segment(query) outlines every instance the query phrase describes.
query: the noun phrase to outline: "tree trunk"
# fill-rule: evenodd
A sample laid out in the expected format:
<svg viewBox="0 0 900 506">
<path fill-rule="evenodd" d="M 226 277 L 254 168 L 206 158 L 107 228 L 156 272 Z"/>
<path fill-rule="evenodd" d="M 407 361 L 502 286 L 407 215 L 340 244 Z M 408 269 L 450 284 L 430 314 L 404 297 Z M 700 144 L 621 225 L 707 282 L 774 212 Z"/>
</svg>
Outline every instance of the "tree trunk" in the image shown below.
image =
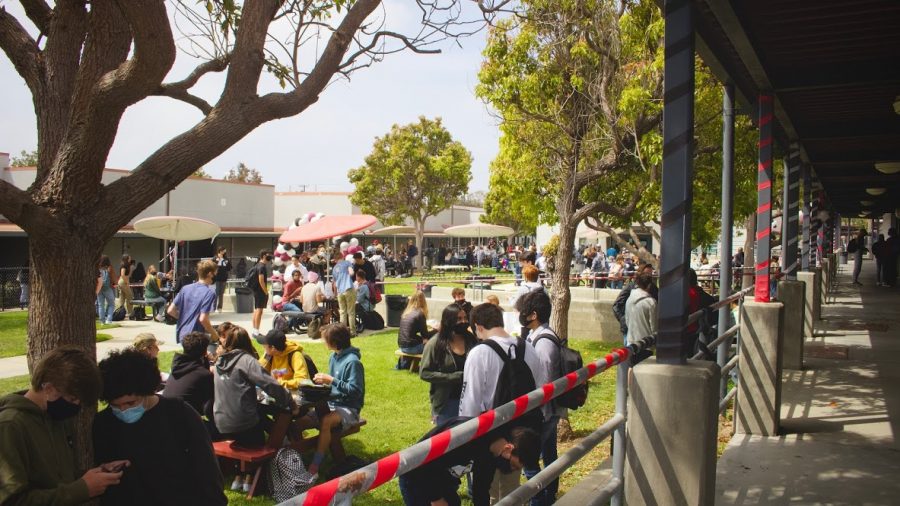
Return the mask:
<svg viewBox="0 0 900 506">
<path fill-rule="evenodd" d="M 31 230 L 28 233 L 29 243 L 31 296 L 28 319 L 28 353 L 27 358 L 30 372 L 43 355 L 61 345 L 74 345 L 83 349 L 91 356 L 96 356 L 95 295 L 97 260 L 103 242 L 91 241 L 73 233 L 62 236 Z M 92 467 L 91 423 L 97 408 L 93 406 L 84 406 L 78 417 L 75 446 L 80 466 L 85 469 Z"/>
<path fill-rule="evenodd" d="M 755 248 L 756 226 L 756 213 L 749 215 L 745 220 L 745 227 L 746 233 L 744 245 L 744 251 L 745 257 L 743 267 L 742 283 L 741 288 L 744 289 L 754 285 L 755 273 Z"/>
<path fill-rule="evenodd" d="M 550 325 L 560 337 L 568 338 L 568 316 L 571 299 L 569 280 L 571 268 L 571 262 L 574 248 L 575 226 L 570 225 L 568 219 L 560 219 L 559 243 L 558 248 L 552 260 L 552 272 L 550 294 L 551 294 L 552 310 Z"/>
<path fill-rule="evenodd" d="M 423 248 L 424 236 L 424 220 L 421 222 L 416 221 L 415 240 L 415 244 L 418 251 L 415 261 L 414 267 L 417 268 L 424 273 L 423 265 L 424 247 Z"/>
</svg>

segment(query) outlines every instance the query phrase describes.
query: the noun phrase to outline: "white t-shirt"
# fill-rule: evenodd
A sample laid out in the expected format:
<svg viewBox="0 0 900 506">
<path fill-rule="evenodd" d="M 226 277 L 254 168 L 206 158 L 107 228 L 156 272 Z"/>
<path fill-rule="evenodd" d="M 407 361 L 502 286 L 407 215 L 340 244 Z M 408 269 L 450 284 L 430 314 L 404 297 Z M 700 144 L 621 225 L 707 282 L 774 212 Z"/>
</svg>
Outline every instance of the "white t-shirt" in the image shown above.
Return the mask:
<svg viewBox="0 0 900 506">
<path fill-rule="evenodd" d="M 541 339 L 537 340 L 537 344 L 534 343 L 535 339 L 545 334 L 552 336 L 557 335 L 546 325 L 542 325 L 531 331 L 526 339 L 530 345 L 534 347 L 540 362 L 544 369 L 547 380 L 547 382 L 553 381 L 562 376 L 560 364 L 561 364 L 559 349 L 555 343 L 549 338 Z M 544 405 L 542 409 L 545 421 L 555 414 L 561 416 L 565 415 L 565 408 L 559 407 L 552 402 Z"/>
<path fill-rule="evenodd" d="M 494 350 L 487 346 L 475 346 L 469 353 L 465 363 L 459 415 L 473 417 L 493 408 L 493 399 L 499 376 L 503 366 L 503 361 Z M 538 389 L 547 382 L 547 375 L 532 345 L 526 345 L 524 359 L 534 377 L 536 386 Z M 508 336 L 496 336 L 489 338 L 500 344 L 505 351 L 512 348 L 511 356 L 515 357 L 516 338 Z"/>
</svg>

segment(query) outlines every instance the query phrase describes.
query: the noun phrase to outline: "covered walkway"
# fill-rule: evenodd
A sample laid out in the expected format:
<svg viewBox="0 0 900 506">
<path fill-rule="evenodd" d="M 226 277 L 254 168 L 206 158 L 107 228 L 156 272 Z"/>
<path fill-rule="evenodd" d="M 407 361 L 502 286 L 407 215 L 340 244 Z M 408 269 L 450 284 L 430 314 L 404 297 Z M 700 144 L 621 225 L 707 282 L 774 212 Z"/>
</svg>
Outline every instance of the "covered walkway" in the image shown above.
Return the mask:
<svg viewBox="0 0 900 506">
<path fill-rule="evenodd" d="M 822 306 L 822 320 L 813 338 L 805 340 L 804 369 L 783 372 L 780 435 L 773 437 L 737 434 L 729 443 L 717 466 L 716 504 L 727 505 L 786 504 L 827 504 L 880 505 L 897 504 L 900 497 L 900 314 L 900 291 L 876 286 L 874 261 L 865 261 L 861 278 L 863 286 L 851 285 L 849 266 L 843 266 L 828 304 Z"/>
</svg>

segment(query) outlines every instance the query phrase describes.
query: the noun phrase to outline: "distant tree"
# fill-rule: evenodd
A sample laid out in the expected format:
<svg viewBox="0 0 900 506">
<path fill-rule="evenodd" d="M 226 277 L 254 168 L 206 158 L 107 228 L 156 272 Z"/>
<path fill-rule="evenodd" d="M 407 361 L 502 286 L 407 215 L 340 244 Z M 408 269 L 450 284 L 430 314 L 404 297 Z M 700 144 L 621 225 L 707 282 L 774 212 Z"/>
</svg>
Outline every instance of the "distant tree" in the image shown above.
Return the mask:
<svg viewBox="0 0 900 506">
<path fill-rule="evenodd" d="M 236 168 L 230 170 L 224 178 L 225 181 L 239 182 L 253 184 L 262 184 L 262 175 L 255 169 L 249 168 L 241 161 Z"/>
<path fill-rule="evenodd" d="M 426 219 L 450 207 L 466 194 L 471 177 L 472 155 L 458 142 L 453 140 L 450 134 L 443 126 L 440 117 L 433 121 L 421 116 L 418 122 L 403 126 L 394 125 L 388 134 L 375 140 L 372 153 L 366 157 L 364 166 L 349 171 L 349 180 L 356 185 L 350 199 L 352 203 L 360 207 L 363 212 L 373 214 L 386 225 L 400 225 L 408 218 L 413 221 L 416 232 L 416 245 L 421 247 Z M 421 266 L 421 254 L 417 258 L 417 265 Z"/>
<path fill-rule="evenodd" d="M 212 177 L 202 168 L 198 168 L 191 176 L 194 177 L 204 178 L 208 179 Z"/>
<path fill-rule="evenodd" d="M 486 192 L 482 191 L 476 191 L 465 195 L 456 203 L 460 205 L 478 207 L 483 207 L 485 203 Z"/>
<path fill-rule="evenodd" d="M 11 166 L 28 167 L 36 167 L 38 162 L 38 152 L 36 148 L 34 151 L 28 152 L 24 150 L 21 151 L 20 156 L 12 158 L 11 162 Z"/>
</svg>

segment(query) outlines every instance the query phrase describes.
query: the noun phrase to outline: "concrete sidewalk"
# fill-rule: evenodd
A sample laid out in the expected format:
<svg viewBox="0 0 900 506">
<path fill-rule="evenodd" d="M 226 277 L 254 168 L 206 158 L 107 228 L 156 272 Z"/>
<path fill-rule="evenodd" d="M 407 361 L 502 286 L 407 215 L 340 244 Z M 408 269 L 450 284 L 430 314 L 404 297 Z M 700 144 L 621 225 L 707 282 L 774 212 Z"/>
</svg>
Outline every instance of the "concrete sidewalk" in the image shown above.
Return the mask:
<svg viewBox="0 0 900 506">
<path fill-rule="evenodd" d="M 796 504 L 887 505 L 900 503 L 900 447 L 897 436 L 900 425 L 900 314 L 897 310 L 900 294 L 897 288 L 875 287 L 874 261 L 865 261 L 861 278 L 864 286 L 850 284 L 850 265 L 842 266 L 837 288 L 822 309 L 822 320 L 814 338 L 806 340 L 804 370 L 784 372 L 781 435 L 777 437 L 734 436 L 718 463 L 716 505 Z"/>
<path fill-rule="evenodd" d="M 131 345 L 135 336 L 142 332 L 150 332 L 166 343 L 161 346 L 161 351 L 181 351 L 181 346 L 175 342 L 175 326 L 157 322 L 149 319 L 144 321 L 125 321 L 119 322 L 122 326 L 118 328 L 108 329 L 97 331 L 111 335 L 112 339 L 97 344 L 97 352 L 98 360 L 106 357 L 110 351 L 123 348 Z M 19 376 L 28 374 L 26 356 L 4 358 L 0 359 L 0 378 Z M 213 325 L 229 321 L 250 330 L 252 313 L 236 313 L 229 311 L 212 314 Z M 261 323 L 261 329 L 264 333 L 270 329 L 274 313 L 269 309 L 265 310 Z M 311 340 L 305 335 L 290 334 L 290 339 L 303 342 Z"/>
</svg>

